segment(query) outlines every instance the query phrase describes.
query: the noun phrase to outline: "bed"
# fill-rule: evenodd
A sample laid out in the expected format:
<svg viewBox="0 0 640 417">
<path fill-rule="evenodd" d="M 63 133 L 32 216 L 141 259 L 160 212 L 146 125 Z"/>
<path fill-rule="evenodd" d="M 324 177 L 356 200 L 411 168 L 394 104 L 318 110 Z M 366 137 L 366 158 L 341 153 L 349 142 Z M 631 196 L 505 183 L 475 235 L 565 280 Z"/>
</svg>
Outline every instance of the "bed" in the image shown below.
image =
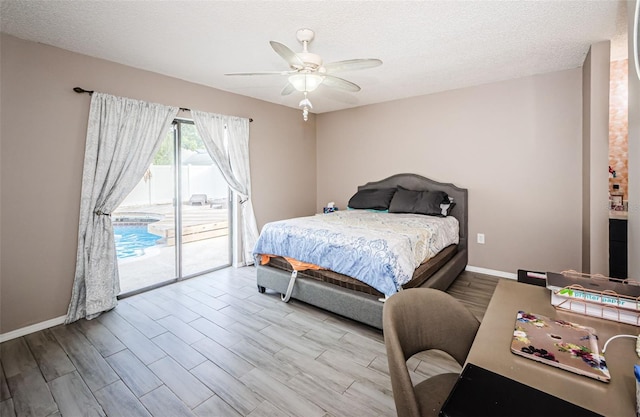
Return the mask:
<svg viewBox="0 0 640 417">
<path fill-rule="evenodd" d="M 316 270 L 312 269 L 294 272 L 295 278 L 291 279 L 293 268 L 290 262 L 279 256 L 267 256 L 268 263 L 263 265 L 262 255 L 259 250 L 256 254 L 257 282 L 258 289 L 262 294 L 268 289 L 278 292 L 288 301 L 290 297 L 382 330 L 382 309 L 385 296 L 392 296 L 394 289 L 376 288 L 351 277 L 331 270 Z M 457 243 L 446 246 L 437 254 L 418 266 L 408 282 L 398 286 L 398 290 L 414 287 L 426 287 L 446 290 L 467 265 L 468 255 L 468 194 L 467 190 L 448 183 L 441 183 L 416 174 L 398 174 L 382 180 L 368 183 L 358 187 L 358 193 L 389 189 L 438 192 L 444 192 L 453 202 L 448 212 L 448 217 L 457 220 Z M 387 213 L 387 217 L 393 217 L 397 214 Z M 333 216 L 332 214 L 316 216 Z"/>
</svg>

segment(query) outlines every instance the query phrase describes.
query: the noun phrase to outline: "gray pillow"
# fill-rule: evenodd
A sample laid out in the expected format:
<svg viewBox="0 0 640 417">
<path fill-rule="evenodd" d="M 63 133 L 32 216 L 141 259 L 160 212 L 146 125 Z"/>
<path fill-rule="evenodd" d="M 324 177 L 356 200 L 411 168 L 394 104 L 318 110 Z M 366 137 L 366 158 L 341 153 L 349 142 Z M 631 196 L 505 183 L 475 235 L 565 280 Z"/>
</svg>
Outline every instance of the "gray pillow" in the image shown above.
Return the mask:
<svg viewBox="0 0 640 417">
<path fill-rule="evenodd" d="M 417 191 L 409 190 L 399 187 L 392 199 L 389 208 L 389 213 L 410 213 L 437 216 L 442 216 L 442 209 L 439 205 L 449 202 L 448 195 L 442 191 Z"/>
<path fill-rule="evenodd" d="M 396 188 L 386 188 L 382 189 L 369 189 L 361 190 L 352 196 L 348 203 L 348 208 L 358 209 L 362 209 L 385 210 L 389 209 L 389 205 L 393 197 L 396 192 Z"/>
</svg>

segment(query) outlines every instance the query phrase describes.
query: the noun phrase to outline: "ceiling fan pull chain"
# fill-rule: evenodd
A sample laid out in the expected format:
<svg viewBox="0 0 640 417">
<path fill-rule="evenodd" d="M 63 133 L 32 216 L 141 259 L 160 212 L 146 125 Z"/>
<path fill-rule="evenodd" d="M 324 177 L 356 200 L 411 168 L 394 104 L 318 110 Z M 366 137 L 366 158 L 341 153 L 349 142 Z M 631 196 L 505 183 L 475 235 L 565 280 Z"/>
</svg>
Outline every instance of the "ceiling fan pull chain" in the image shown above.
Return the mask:
<svg viewBox="0 0 640 417">
<path fill-rule="evenodd" d="M 312 104 L 308 98 L 307 97 L 307 91 L 304 91 L 304 99 L 300 101 L 299 105 L 302 109 L 303 113 L 303 119 L 305 122 L 309 120 L 308 119 L 309 109 L 313 108 Z"/>
</svg>

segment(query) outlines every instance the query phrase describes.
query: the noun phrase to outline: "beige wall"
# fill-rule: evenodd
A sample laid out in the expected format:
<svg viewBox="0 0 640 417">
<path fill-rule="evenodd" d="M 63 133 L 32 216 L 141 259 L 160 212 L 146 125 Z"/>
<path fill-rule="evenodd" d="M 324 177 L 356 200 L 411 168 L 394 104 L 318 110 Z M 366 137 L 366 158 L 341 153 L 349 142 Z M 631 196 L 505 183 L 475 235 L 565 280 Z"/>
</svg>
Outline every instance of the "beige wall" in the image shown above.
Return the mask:
<svg viewBox="0 0 640 417">
<path fill-rule="evenodd" d="M 582 67 L 583 77 L 583 172 L 582 218 L 583 236 L 582 249 L 583 255 L 581 271 L 587 273 L 609 275 L 608 257 L 609 239 L 608 179 L 609 127 L 610 41 L 593 44 Z"/>
<path fill-rule="evenodd" d="M 259 227 L 270 220 L 313 214 L 316 204 L 316 147 L 314 117 L 307 123 L 303 122 L 299 111 L 145 71 L 22 40 L 2 34 L 0 68 L 1 105 L 0 134 L 0 175 L 1 179 L 0 230 L 0 334 L 66 314 L 75 267 L 80 189 L 89 96 L 76 94 L 71 90 L 75 86 L 138 99 L 213 112 L 252 118 L 250 146 L 254 206 Z"/>
<path fill-rule="evenodd" d="M 582 123 L 583 137 L 582 158 L 582 172 L 588 173 L 590 168 L 590 158 L 591 146 L 589 146 L 590 124 L 590 117 L 591 95 L 590 91 L 591 85 L 591 51 L 589 51 L 585 59 L 582 70 L 583 94 L 582 113 L 583 111 Z M 590 181 L 592 176 L 584 174 L 582 182 L 582 239 L 581 243 L 582 257 L 581 265 L 579 271 L 588 271 L 591 263 L 590 255 L 591 241 L 590 227 L 591 211 L 591 205 L 589 204 L 591 187 Z"/>
<path fill-rule="evenodd" d="M 445 182 L 450 182 L 469 189 L 470 266 L 514 273 L 519 268 L 546 270 L 580 269 L 581 263 L 581 199 L 582 77 L 581 68 L 529 77 L 318 115 L 317 126 L 318 208 L 328 201 L 334 201 L 343 208 L 358 185 L 402 172 L 412 172 Z M 476 233 L 485 233 L 486 245 L 476 244 Z"/>
</svg>

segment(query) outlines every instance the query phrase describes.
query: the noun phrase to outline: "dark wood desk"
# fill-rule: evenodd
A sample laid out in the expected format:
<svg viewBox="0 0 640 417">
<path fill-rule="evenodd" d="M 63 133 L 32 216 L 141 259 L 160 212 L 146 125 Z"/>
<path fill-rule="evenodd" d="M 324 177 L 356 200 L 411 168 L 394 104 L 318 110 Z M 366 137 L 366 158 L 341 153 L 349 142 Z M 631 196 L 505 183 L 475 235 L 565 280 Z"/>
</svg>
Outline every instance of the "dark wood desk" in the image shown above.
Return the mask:
<svg viewBox="0 0 640 417">
<path fill-rule="evenodd" d="M 635 416 L 636 402 L 636 386 L 633 365 L 640 363 L 639 359 L 635 352 L 635 340 L 631 338 L 617 338 L 609 344 L 605 355 L 611 375 L 611 383 L 606 383 L 549 366 L 512 354 L 510 348 L 516 315 L 519 310 L 555 317 L 593 327 L 598 335 L 600 350 L 611 336 L 619 334 L 638 335 L 640 328 L 633 326 L 554 309 L 550 302 L 550 291 L 545 288 L 511 281 L 503 280 L 497 286 L 469 354 L 467 361 L 585 408 L 606 416 Z"/>
</svg>

